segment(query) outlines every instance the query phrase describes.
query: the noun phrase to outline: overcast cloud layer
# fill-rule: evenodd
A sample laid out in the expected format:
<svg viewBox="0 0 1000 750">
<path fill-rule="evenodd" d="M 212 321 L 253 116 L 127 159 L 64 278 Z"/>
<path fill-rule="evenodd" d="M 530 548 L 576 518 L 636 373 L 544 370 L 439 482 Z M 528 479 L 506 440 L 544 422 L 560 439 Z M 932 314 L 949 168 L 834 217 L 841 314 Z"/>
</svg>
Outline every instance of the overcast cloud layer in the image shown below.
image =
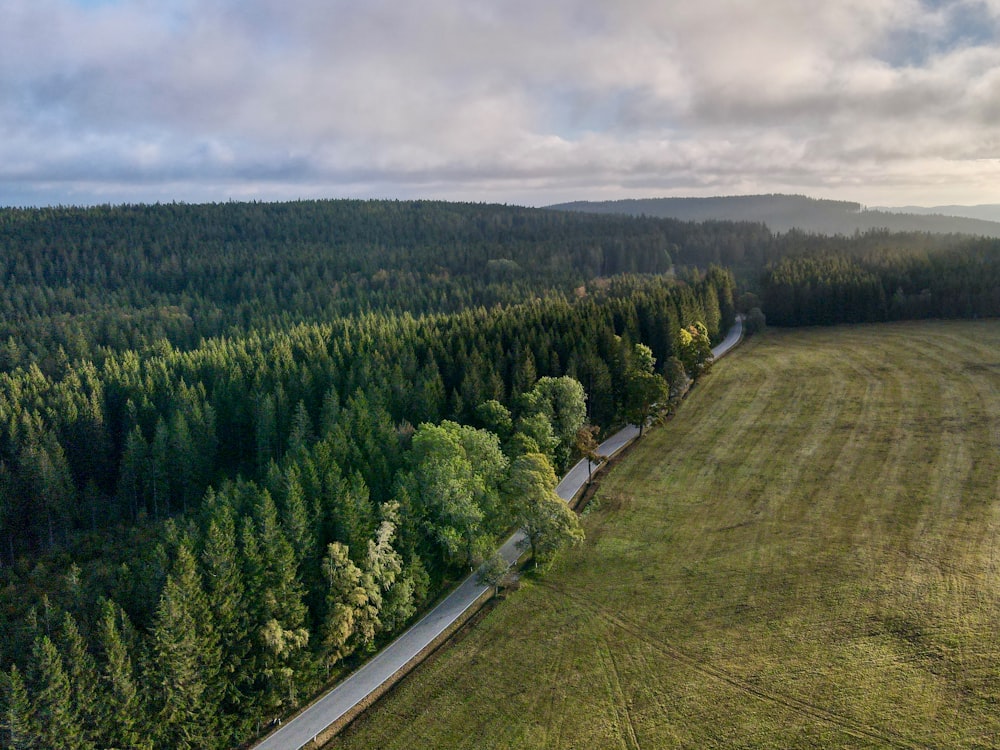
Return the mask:
<svg viewBox="0 0 1000 750">
<path fill-rule="evenodd" d="M 4 0 L 0 14 L 0 205 L 331 197 L 424 197 L 543 204 L 572 199 L 791 192 L 887 205 L 1000 202 L 1000 0 L 832 0 L 820 4 L 799 0 L 266 0 Z"/>
</svg>

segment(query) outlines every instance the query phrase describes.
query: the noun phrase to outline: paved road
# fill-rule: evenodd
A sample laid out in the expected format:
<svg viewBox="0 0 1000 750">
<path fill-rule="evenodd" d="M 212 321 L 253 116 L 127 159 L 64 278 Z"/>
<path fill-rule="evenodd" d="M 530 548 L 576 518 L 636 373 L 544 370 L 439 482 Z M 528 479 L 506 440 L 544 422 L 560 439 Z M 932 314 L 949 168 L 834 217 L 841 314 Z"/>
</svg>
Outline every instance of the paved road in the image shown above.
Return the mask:
<svg viewBox="0 0 1000 750">
<path fill-rule="evenodd" d="M 489 587 L 476 583 L 476 575 L 470 575 L 444 600 L 363 666 L 342 681 L 333 689 L 258 744 L 254 750 L 298 750 L 318 736 L 328 727 L 342 717 L 389 679 L 459 618 Z M 588 480 L 587 460 L 581 460 L 565 476 L 556 488 L 557 494 L 566 501 L 571 500 Z M 628 426 L 602 443 L 599 449 L 601 455 L 610 457 L 638 436 L 638 427 Z M 713 355 L 719 359 L 738 343 L 742 335 L 742 325 L 739 319 L 723 341 L 713 349 Z M 509 563 L 513 563 L 521 553 L 520 543 L 524 538 L 523 532 L 518 532 L 502 545 L 500 552 Z"/>
<path fill-rule="evenodd" d="M 713 347 L 712 352 L 715 359 L 719 359 L 733 349 L 742 338 L 743 334 L 743 324 L 741 316 L 737 316 L 736 322 L 730 330 L 724 340 L 715 347 Z"/>
</svg>

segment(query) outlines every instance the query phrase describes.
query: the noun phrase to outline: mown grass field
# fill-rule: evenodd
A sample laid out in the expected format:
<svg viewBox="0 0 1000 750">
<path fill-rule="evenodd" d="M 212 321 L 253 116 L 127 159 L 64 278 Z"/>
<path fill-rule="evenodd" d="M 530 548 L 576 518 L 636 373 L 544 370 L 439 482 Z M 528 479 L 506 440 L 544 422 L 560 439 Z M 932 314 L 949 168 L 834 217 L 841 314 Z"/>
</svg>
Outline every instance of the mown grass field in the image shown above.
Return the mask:
<svg viewBox="0 0 1000 750">
<path fill-rule="evenodd" d="M 585 515 L 586 544 L 562 556 L 544 576 L 526 581 L 461 640 L 428 662 L 327 747 L 336 748 L 591 748 L 1000 747 L 1000 321 L 910 324 L 768 333 L 723 360 L 668 425 L 653 430 L 603 482 L 596 507 Z"/>
</svg>

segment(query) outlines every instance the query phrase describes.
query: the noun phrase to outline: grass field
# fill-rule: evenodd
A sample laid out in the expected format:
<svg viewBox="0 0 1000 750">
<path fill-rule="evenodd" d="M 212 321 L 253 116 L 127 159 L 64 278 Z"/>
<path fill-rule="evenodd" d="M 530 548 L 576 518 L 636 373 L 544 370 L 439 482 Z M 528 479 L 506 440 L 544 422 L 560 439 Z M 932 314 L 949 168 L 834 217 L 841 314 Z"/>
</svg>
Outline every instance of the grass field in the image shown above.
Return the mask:
<svg viewBox="0 0 1000 750">
<path fill-rule="evenodd" d="M 606 479 L 585 521 L 587 544 L 563 555 L 545 576 L 527 580 L 456 644 L 438 654 L 327 747 L 334 748 L 588 748 L 1000 747 L 1000 320 L 770 332 L 719 363 L 670 424 L 653 430 Z"/>
</svg>

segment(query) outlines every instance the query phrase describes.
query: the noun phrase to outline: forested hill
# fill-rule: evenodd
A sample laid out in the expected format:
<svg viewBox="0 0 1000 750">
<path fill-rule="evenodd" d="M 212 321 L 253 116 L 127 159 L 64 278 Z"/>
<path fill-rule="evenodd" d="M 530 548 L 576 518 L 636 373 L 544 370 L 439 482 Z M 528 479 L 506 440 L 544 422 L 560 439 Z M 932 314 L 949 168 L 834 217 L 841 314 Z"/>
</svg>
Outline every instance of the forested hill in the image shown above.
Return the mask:
<svg viewBox="0 0 1000 750">
<path fill-rule="evenodd" d="M 576 517 L 554 493 L 556 471 L 592 449 L 595 433 L 667 409 L 710 364 L 710 345 L 734 320 L 733 277 L 720 267 L 671 271 L 673 256 L 699 252 L 738 228 L 720 225 L 712 229 L 666 220 L 571 215 L 530 209 L 462 204 L 335 201 L 323 202 L 0 211 L 0 294 L 5 338 L 0 376 L 0 747 L 230 748 L 240 746 L 393 636 L 452 579 L 487 558 L 505 531 L 529 527 L 533 555 L 542 562 L 581 534 Z"/>
<path fill-rule="evenodd" d="M 555 205 L 551 209 L 592 213 L 672 218 L 687 221 L 710 221 L 761 222 L 777 233 L 794 229 L 821 234 L 834 235 L 885 229 L 894 232 L 926 232 L 940 234 L 956 233 L 1000 238 L 1000 222 L 956 216 L 910 214 L 893 211 L 866 210 L 857 202 L 814 199 L 797 195 L 771 194 L 698 198 L 654 198 L 596 202 L 584 201 Z"/>
<path fill-rule="evenodd" d="M 116 352 L 156 353 L 164 344 L 190 351 L 204 339 L 284 330 L 293 325 L 372 313 L 424 315 L 511 304 L 553 293 L 570 296 L 591 280 L 627 273 L 650 274 L 675 273 L 680 279 L 715 264 L 731 268 L 743 284 L 754 287 L 763 268 L 785 257 L 835 253 L 853 256 L 890 249 L 929 252 L 967 242 L 963 236 L 875 232 L 834 237 L 796 232 L 774 234 L 762 223 L 599 215 L 508 206 L 460 203 L 338 200 L 277 203 L 174 204 L 84 208 L 0 209 L 0 372 L 36 365 L 44 375 L 61 375 L 72 361 L 100 363 Z"/>
<path fill-rule="evenodd" d="M 279 328 L 298 322 L 318 322 L 366 312 L 448 313 L 474 306 L 515 303 L 551 290 L 567 293 L 589 279 L 624 273 L 665 273 L 675 263 L 704 267 L 720 260 L 717 248 L 734 246 L 754 252 L 771 240 L 763 228 L 722 225 L 707 228 L 670 220 L 572 214 L 509 206 L 455 203 L 342 200 L 281 203 L 170 204 L 88 208 L 0 209 L 0 370 L 36 363 L 47 373 L 67 360 L 104 357 L 107 351 L 142 350 L 162 340 L 189 349 L 203 338 Z"/>
</svg>

